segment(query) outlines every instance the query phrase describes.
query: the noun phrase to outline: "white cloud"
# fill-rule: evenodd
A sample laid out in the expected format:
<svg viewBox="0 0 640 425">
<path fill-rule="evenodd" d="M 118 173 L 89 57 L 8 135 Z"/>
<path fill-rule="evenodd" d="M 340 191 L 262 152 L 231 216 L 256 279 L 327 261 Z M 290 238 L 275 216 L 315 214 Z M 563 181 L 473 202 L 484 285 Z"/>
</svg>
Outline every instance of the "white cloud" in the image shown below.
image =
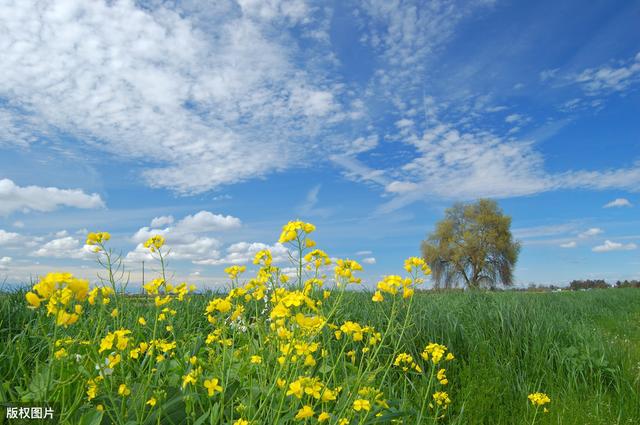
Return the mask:
<svg viewBox="0 0 640 425">
<path fill-rule="evenodd" d="M 369 182 L 382 187 L 394 197 L 379 208 L 378 212 L 389 212 L 414 202 L 428 200 L 434 197 L 449 199 L 473 199 L 481 197 L 504 198 L 529 195 L 563 189 L 588 189 L 597 190 L 614 189 L 637 190 L 640 184 L 640 161 L 628 168 L 592 171 L 580 170 L 552 174 L 545 171 L 544 157 L 535 147 L 534 141 L 517 140 L 477 128 L 461 131 L 453 125 L 440 122 L 421 131 L 416 129 L 402 135 L 401 140 L 416 150 L 411 160 L 383 170 L 370 168 L 362 161 L 352 156 L 332 156 L 332 160 L 346 170 L 345 176 L 354 180 Z"/>
<path fill-rule="evenodd" d="M 12 257 L 4 256 L 2 257 L 0 257 L 0 270 L 6 270 L 12 261 Z"/>
<path fill-rule="evenodd" d="M 237 0 L 244 13 L 251 17 L 265 20 L 284 19 L 290 20 L 297 23 L 305 20 L 309 12 L 309 5 L 303 0 Z"/>
<path fill-rule="evenodd" d="M 87 260 L 95 258 L 94 248 L 83 243 L 78 239 L 71 236 L 63 236 L 51 240 L 43 244 L 37 249 L 31 253 L 32 256 L 39 257 L 58 258 L 81 259 L 85 259 Z"/>
<path fill-rule="evenodd" d="M 510 114 L 505 118 L 505 122 L 508 123 L 512 123 L 519 122 L 523 120 L 523 116 L 519 114 Z"/>
<path fill-rule="evenodd" d="M 20 228 L 24 228 L 25 225 L 24 222 L 20 221 L 15 221 L 12 225 L 14 226 L 12 227 Z"/>
<path fill-rule="evenodd" d="M 628 199 L 624 198 L 616 198 L 615 200 L 611 201 L 603 206 L 603 208 L 622 207 L 631 207 L 632 205 L 630 201 Z"/>
<path fill-rule="evenodd" d="M 289 42 L 286 25 L 307 25 L 316 18 L 315 10 L 302 1 L 251 1 L 206 3 L 208 7 L 192 3 L 172 7 L 171 2 L 144 9 L 132 1 L 103 1 L 81 2 L 18 0 L 1 3 L 0 24 L 4 31 L 0 43 L 3 59 L 0 63 L 0 96 L 11 101 L 0 109 L 0 134 L 0 140 L 14 140 L 14 144 L 34 143 L 29 134 L 46 134 L 54 144 L 58 135 L 68 135 L 116 157 L 143 161 L 143 176 L 150 186 L 169 188 L 182 193 L 202 192 L 219 186 L 261 176 L 309 161 L 304 145 L 317 147 L 316 141 L 335 124 L 349 118 L 350 96 L 339 83 L 331 81 L 320 67 L 307 63 L 303 70 L 298 59 L 298 44 Z M 30 124 L 25 138 L 15 133 Z M 321 149 L 331 150 L 328 144 Z"/>
<path fill-rule="evenodd" d="M 0 229 L 0 246 L 7 245 L 14 245 L 20 243 L 24 240 L 23 236 L 17 233 L 13 232 L 8 232 L 2 229 Z"/>
<path fill-rule="evenodd" d="M 632 59 L 621 63 L 617 66 L 606 65 L 596 68 L 590 68 L 585 70 L 578 74 L 571 77 L 572 82 L 580 85 L 588 95 L 600 95 L 604 93 L 615 91 L 623 91 L 636 82 L 640 81 L 640 52 Z"/>
<path fill-rule="evenodd" d="M 239 242 L 231 245 L 226 249 L 226 256 L 219 258 L 210 258 L 210 259 L 194 261 L 195 264 L 206 265 L 246 264 L 251 263 L 254 257 L 257 252 L 266 249 L 270 249 L 274 263 L 282 263 L 288 260 L 288 251 L 286 247 L 279 243 L 272 245 L 256 242 L 251 243 L 247 242 Z"/>
<path fill-rule="evenodd" d="M 329 217 L 332 213 L 332 208 L 319 207 L 319 193 L 321 188 L 321 184 L 317 184 L 310 189 L 307 193 L 306 197 L 303 203 L 296 208 L 297 212 L 304 217 Z"/>
<path fill-rule="evenodd" d="M 580 233 L 577 237 L 584 238 L 588 238 L 596 236 L 605 232 L 600 228 L 595 227 L 591 228 L 590 228 L 585 231 Z"/>
<path fill-rule="evenodd" d="M 103 201 L 99 195 L 95 193 L 89 195 L 78 189 L 61 189 L 53 187 L 27 186 L 22 187 L 15 184 L 12 180 L 6 179 L 0 179 L 0 216 L 9 214 L 16 211 L 51 211 L 64 206 L 87 209 L 101 208 L 105 206 Z"/>
<path fill-rule="evenodd" d="M 373 254 L 373 252 L 369 250 L 364 250 L 356 252 L 356 255 L 361 256 L 369 256 Z"/>
<path fill-rule="evenodd" d="M 374 264 L 376 263 L 376 259 L 373 257 L 367 257 L 362 259 L 362 263 L 367 264 Z"/>
<path fill-rule="evenodd" d="M 174 220 L 173 216 L 169 215 L 170 216 L 162 216 L 153 218 L 150 224 L 151 228 L 156 228 L 172 224 Z"/>
<path fill-rule="evenodd" d="M 571 241 L 569 242 L 560 244 L 559 246 L 562 248 L 574 248 L 578 245 L 577 244 L 575 241 Z"/>
<path fill-rule="evenodd" d="M 218 258 L 220 254 L 219 249 L 221 245 L 220 240 L 210 237 L 192 236 L 188 239 L 179 241 L 169 238 L 163 250 L 165 254 L 169 253 L 168 258 L 178 260 L 190 260 L 195 263 L 204 259 Z M 136 247 L 126 255 L 125 260 L 133 262 L 147 260 L 151 260 L 154 258 L 151 254 L 148 248 L 144 248 L 143 243 L 138 243 Z"/>
<path fill-rule="evenodd" d="M 132 236 L 132 241 L 137 244 L 134 250 L 130 251 L 126 256 L 127 261 L 136 261 L 149 260 L 153 258 L 148 249 L 143 247 L 143 243 L 151 237 L 158 234 L 166 238 L 165 252 L 171 251 L 170 258 L 178 260 L 187 260 L 200 263 L 208 261 L 214 261 L 220 258 L 221 241 L 211 233 L 221 232 L 235 229 L 241 226 L 241 220 L 233 216 L 216 214 L 203 210 L 192 215 L 188 215 L 176 222 L 171 226 L 164 228 L 142 227 Z M 174 221 L 172 216 L 170 221 L 167 217 L 155 217 L 151 224 L 164 225 Z"/>
<path fill-rule="evenodd" d="M 351 142 L 349 146 L 345 149 L 345 153 L 350 154 L 356 154 L 366 152 L 372 150 L 378 146 L 378 135 L 371 135 L 367 137 L 359 137 Z"/>
<path fill-rule="evenodd" d="M 633 250 L 637 248 L 637 244 L 633 243 L 624 244 L 610 241 L 611 240 L 605 240 L 605 242 L 601 245 L 596 246 L 592 248 L 592 252 L 605 252 L 625 250 Z"/>
<path fill-rule="evenodd" d="M 196 232 L 200 233 L 204 232 L 221 231 L 235 229 L 241 226 L 241 220 L 235 217 L 227 215 L 227 216 L 216 214 L 204 210 L 192 215 L 188 215 L 178 222 L 175 227 L 175 231 L 179 233 L 185 233 Z"/>
</svg>

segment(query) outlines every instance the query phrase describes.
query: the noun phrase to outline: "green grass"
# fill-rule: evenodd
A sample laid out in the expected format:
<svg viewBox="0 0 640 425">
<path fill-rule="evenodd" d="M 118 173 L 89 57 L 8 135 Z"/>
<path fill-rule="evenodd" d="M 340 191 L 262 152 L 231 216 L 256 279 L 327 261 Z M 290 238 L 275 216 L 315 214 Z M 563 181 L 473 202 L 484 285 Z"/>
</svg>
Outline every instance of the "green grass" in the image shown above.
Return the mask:
<svg viewBox="0 0 640 425">
<path fill-rule="evenodd" d="M 546 392 L 552 400 L 548 414 L 538 416 L 536 424 L 640 424 L 640 289 L 610 289 L 580 292 L 544 293 L 516 292 L 449 292 L 416 294 L 408 321 L 409 326 L 402 335 L 391 335 L 391 341 L 417 358 L 426 344 L 433 341 L 446 345 L 457 356 L 455 361 L 447 363 L 448 391 L 453 401 L 448 413 L 440 422 L 454 424 L 511 424 L 531 423 L 532 409 L 528 404 L 527 394 L 538 391 Z M 27 309 L 23 293 L 0 294 L 0 401 L 14 402 L 38 392 L 49 361 L 50 321 L 42 313 Z M 351 319 L 383 330 L 389 306 L 371 303 L 371 294 L 347 292 L 336 323 Z M 177 339 L 184 335 L 204 336 L 212 330 L 202 313 L 211 296 L 194 296 L 188 304 L 182 304 L 173 323 Z M 70 378 L 68 385 L 61 381 L 67 375 L 55 374 L 59 387 L 54 396 L 68 411 L 77 410 L 77 414 L 69 414 L 70 422 L 89 412 L 83 403 L 84 383 Z M 419 392 L 411 393 L 411 384 L 390 372 L 386 382 L 378 383 L 389 400 L 396 400 L 407 409 Z M 156 308 L 143 299 L 125 297 L 120 308 L 123 322 L 132 326 L 138 316 L 152 317 Z M 87 326 L 81 321 L 64 332 L 73 332 L 75 337 L 89 339 L 105 335 L 109 319 Z M 339 371 L 348 379 L 349 371 Z M 414 423 L 410 418 L 403 423 Z"/>
</svg>

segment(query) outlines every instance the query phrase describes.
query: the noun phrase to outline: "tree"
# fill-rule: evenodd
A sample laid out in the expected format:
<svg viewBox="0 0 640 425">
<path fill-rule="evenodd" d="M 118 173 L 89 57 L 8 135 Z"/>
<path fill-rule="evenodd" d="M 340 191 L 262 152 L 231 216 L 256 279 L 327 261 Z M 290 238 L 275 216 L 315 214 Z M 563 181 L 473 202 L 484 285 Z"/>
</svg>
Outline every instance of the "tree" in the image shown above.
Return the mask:
<svg viewBox="0 0 640 425">
<path fill-rule="evenodd" d="M 498 283 L 508 286 L 513 284 L 513 272 L 520 249 L 520 243 L 513 240 L 510 229 L 511 218 L 503 213 L 494 200 L 482 199 L 475 203 L 469 204 L 458 203 L 446 210 L 445 218 L 436 225 L 436 229 L 421 245 L 422 256 L 431 268 L 435 287 L 457 287 L 461 282 L 471 289 L 483 286 L 495 287 Z"/>
</svg>

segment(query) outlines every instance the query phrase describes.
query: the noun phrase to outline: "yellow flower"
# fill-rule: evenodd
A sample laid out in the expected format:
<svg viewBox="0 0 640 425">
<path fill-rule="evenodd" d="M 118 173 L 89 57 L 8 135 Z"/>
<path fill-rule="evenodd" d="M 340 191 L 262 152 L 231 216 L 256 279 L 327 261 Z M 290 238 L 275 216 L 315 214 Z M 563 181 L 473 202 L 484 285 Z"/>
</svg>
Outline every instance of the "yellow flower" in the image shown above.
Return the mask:
<svg viewBox="0 0 640 425">
<path fill-rule="evenodd" d="M 224 272 L 228 274 L 230 279 L 234 279 L 237 278 L 240 274 L 246 271 L 246 266 L 239 266 L 235 265 L 225 269 Z"/>
<path fill-rule="evenodd" d="M 262 362 L 262 357 L 258 355 L 252 355 L 250 359 L 250 362 L 254 364 L 261 364 Z"/>
<path fill-rule="evenodd" d="M 167 304 L 172 300 L 171 295 L 168 295 L 164 297 L 157 296 L 154 298 L 154 302 L 157 308 Z"/>
<path fill-rule="evenodd" d="M 148 400 L 147 400 L 146 404 L 152 406 L 150 407 L 154 407 L 157 403 L 157 399 L 154 397 L 152 397 Z"/>
<path fill-rule="evenodd" d="M 539 407 L 551 402 L 551 400 L 548 395 L 544 393 L 538 392 L 530 394 L 529 394 L 528 398 L 534 406 Z"/>
<path fill-rule="evenodd" d="M 341 278 L 339 277 L 346 279 L 348 283 L 353 283 L 357 284 L 361 283 L 361 279 L 353 276 L 353 271 L 361 271 L 362 267 L 359 263 L 354 260 L 344 259 L 337 259 L 336 264 L 335 271 L 336 279 Z"/>
<path fill-rule="evenodd" d="M 86 383 L 88 384 L 87 389 L 87 393 L 86 391 L 88 401 L 90 401 L 96 397 L 97 395 L 97 385 L 96 380 L 92 379 L 91 379 Z"/>
<path fill-rule="evenodd" d="M 108 356 L 107 361 L 107 365 L 112 369 L 121 362 L 121 356 L 120 354 L 116 354 L 114 355 L 112 354 Z"/>
<path fill-rule="evenodd" d="M 40 307 L 41 303 L 41 299 L 33 292 L 27 292 L 25 296 L 28 303 L 30 304 L 30 308 L 36 308 Z"/>
<path fill-rule="evenodd" d="M 187 374 L 183 376 L 182 386 L 183 390 L 187 385 L 192 384 L 196 384 L 197 382 L 198 371 L 197 370 L 193 370 Z"/>
<path fill-rule="evenodd" d="M 282 232 L 279 238 L 279 243 L 283 243 L 290 242 L 296 240 L 299 236 L 302 237 L 306 234 L 312 233 L 315 229 L 314 225 L 310 223 L 306 223 L 298 220 L 299 221 L 291 221 L 282 227 Z"/>
<path fill-rule="evenodd" d="M 338 421 L 337 425 L 347 425 L 349 424 L 349 420 L 346 418 L 342 418 Z"/>
<path fill-rule="evenodd" d="M 238 419 L 232 424 L 235 425 L 249 425 L 249 421 L 247 420 L 242 419 Z"/>
<path fill-rule="evenodd" d="M 279 378 L 276 381 L 277 386 L 280 388 L 284 388 L 284 387 L 286 384 L 286 380 Z"/>
<path fill-rule="evenodd" d="M 126 384 L 121 384 L 118 389 L 118 394 L 124 397 L 129 396 L 131 392 L 131 391 L 127 386 Z"/>
<path fill-rule="evenodd" d="M 296 421 L 297 420 L 302 420 L 313 416 L 314 415 L 314 411 L 311 406 L 307 405 L 304 405 L 297 413 L 295 416 Z"/>
<path fill-rule="evenodd" d="M 330 415 L 329 413 L 323 411 L 323 412 L 320 413 L 318 417 L 318 422 L 323 422 L 329 420 L 331 416 Z"/>
<path fill-rule="evenodd" d="M 437 364 L 441 361 L 444 356 L 445 352 L 447 351 L 447 347 L 443 345 L 435 343 L 429 343 L 425 348 L 421 354 L 422 358 L 425 360 L 429 360 L 429 356 L 432 363 Z M 450 359 L 447 355 L 447 360 L 453 360 L 453 354 Z"/>
<path fill-rule="evenodd" d="M 385 299 L 384 298 L 379 290 L 376 290 L 372 298 L 372 301 L 375 302 L 381 302 Z"/>
<path fill-rule="evenodd" d="M 92 232 L 87 235 L 86 244 L 87 245 L 96 245 L 101 244 L 105 241 L 109 240 L 111 235 L 107 232 L 98 232 L 94 233 Z"/>
<path fill-rule="evenodd" d="M 403 291 L 403 297 L 404 299 L 412 297 L 414 293 L 414 289 L 412 288 L 404 288 Z"/>
<path fill-rule="evenodd" d="M 67 356 L 67 352 L 65 348 L 60 348 L 62 349 L 58 350 L 54 353 L 54 357 L 57 359 L 59 359 L 63 358 Z"/>
<path fill-rule="evenodd" d="M 353 405 L 353 409 L 356 411 L 360 411 L 362 410 L 369 411 L 371 407 L 369 400 L 363 399 L 358 399 L 354 401 Z"/>
<path fill-rule="evenodd" d="M 271 252 L 267 249 L 265 249 L 257 252 L 254 257 L 253 263 L 258 264 L 262 263 L 265 267 L 270 267 L 272 263 L 272 257 Z"/>
<path fill-rule="evenodd" d="M 146 326 L 147 323 L 145 318 L 141 316 L 141 317 L 138 318 L 138 323 L 142 326 Z"/>
<path fill-rule="evenodd" d="M 116 318 L 118 315 L 118 309 L 116 308 L 114 308 L 111 313 L 112 314 L 110 314 L 112 318 Z"/>
<path fill-rule="evenodd" d="M 304 388 L 300 379 L 290 383 L 289 385 L 289 389 L 286 394 L 287 396 L 292 395 L 293 395 L 299 399 L 303 396 L 304 392 Z"/>
<path fill-rule="evenodd" d="M 219 380 L 216 378 L 214 378 L 210 380 L 208 379 L 204 381 L 204 386 L 207 390 L 208 392 L 208 396 L 210 397 L 214 395 L 217 390 L 217 392 L 221 392 L 223 391 L 223 387 L 219 385 Z"/>
<path fill-rule="evenodd" d="M 66 327 L 73 324 L 77 322 L 79 315 L 74 313 L 70 314 L 63 310 L 59 310 L 57 315 L 56 318 L 56 323 L 58 326 L 62 326 Z"/>
<path fill-rule="evenodd" d="M 159 249 L 164 245 L 165 241 L 164 237 L 160 235 L 155 235 L 150 238 L 144 243 L 144 247 L 149 249 L 152 253 Z"/>
<path fill-rule="evenodd" d="M 227 299 L 218 298 L 211 300 L 208 304 L 206 308 L 206 313 L 213 313 L 215 310 L 221 313 L 225 313 L 231 310 L 232 306 L 231 302 Z"/>
<path fill-rule="evenodd" d="M 442 391 L 436 391 L 432 396 L 437 405 L 440 406 L 444 407 L 446 410 L 447 406 L 451 403 L 451 401 L 447 393 Z"/>
<path fill-rule="evenodd" d="M 424 260 L 421 258 L 415 257 L 411 257 L 404 261 L 404 268 L 409 274 L 415 269 L 420 269 L 424 275 L 429 275 L 431 272 L 431 270 Z"/>
</svg>

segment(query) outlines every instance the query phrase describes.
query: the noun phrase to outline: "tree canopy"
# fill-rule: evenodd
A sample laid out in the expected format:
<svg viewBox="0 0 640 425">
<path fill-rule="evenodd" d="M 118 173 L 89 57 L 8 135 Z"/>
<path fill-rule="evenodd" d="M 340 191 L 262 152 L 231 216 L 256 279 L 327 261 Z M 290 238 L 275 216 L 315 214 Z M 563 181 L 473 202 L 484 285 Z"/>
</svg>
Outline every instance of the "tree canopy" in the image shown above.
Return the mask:
<svg viewBox="0 0 640 425">
<path fill-rule="evenodd" d="M 505 215 L 494 200 L 482 199 L 470 204 L 457 203 L 445 211 L 445 218 L 437 223 L 435 231 L 421 244 L 422 256 L 431 267 L 435 287 L 456 287 L 461 283 L 470 288 L 477 288 L 483 286 L 494 287 L 498 284 L 509 286 L 513 284 L 513 273 L 520 249 L 520 242 L 514 241 L 510 230 L 511 218 Z"/>
</svg>

